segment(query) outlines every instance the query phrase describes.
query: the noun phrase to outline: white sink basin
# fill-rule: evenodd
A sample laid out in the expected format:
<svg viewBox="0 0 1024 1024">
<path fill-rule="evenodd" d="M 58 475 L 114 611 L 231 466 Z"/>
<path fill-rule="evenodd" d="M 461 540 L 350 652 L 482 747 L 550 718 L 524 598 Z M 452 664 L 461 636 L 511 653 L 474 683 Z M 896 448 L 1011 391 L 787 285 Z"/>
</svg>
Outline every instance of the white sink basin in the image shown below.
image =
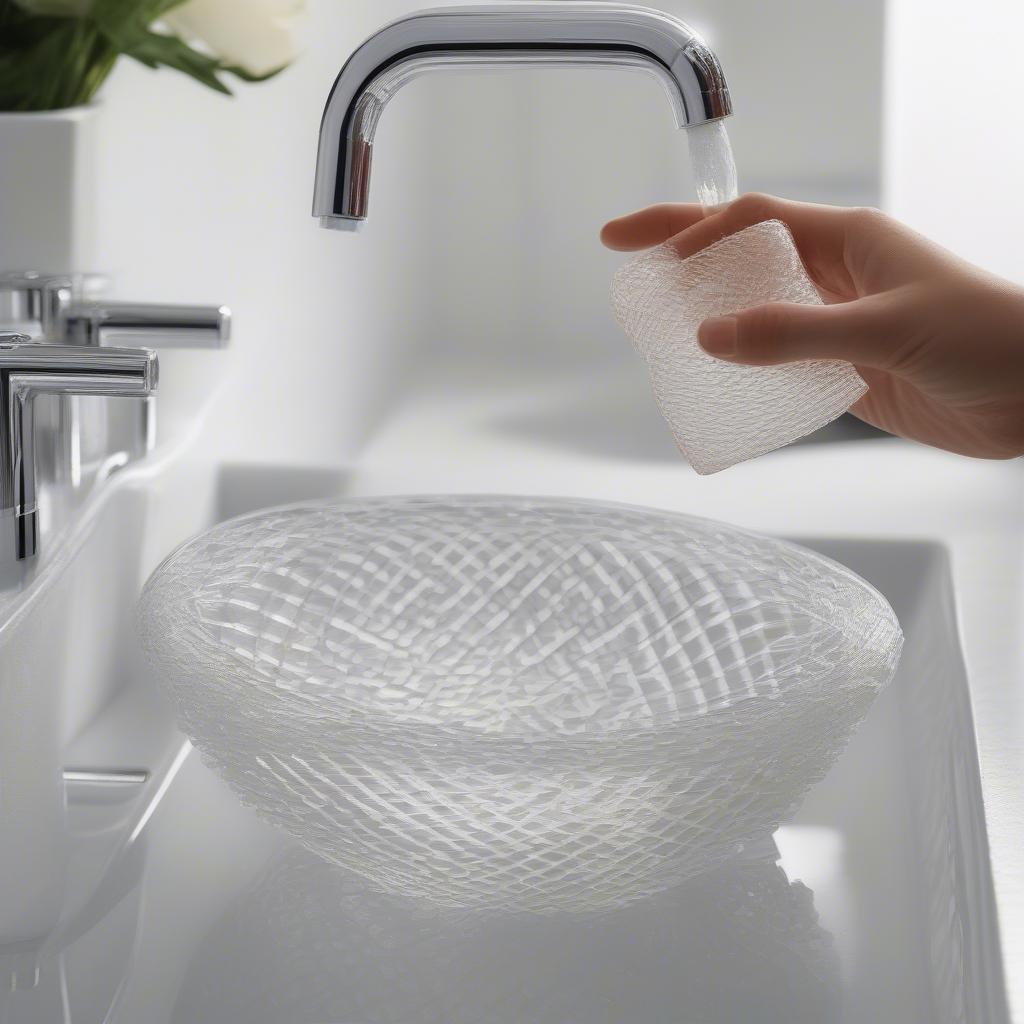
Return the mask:
<svg viewBox="0 0 1024 1024">
<path fill-rule="evenodd" d="M 775 835 L 780 859 L 770 845 L 668 896 L 596 919 L 563 915 L 531 920 L 500 915 L 478 925 L 371 893 L 360 880 L 303 852 L 244 809 L 194 755 L 185 762 L 145 829 L 145 876 L 106 884 L 112 894 L 138 888 L 147 911 L 138 921 L 124 985 L 108 1019 L 115 1022 L 358 1022 L 624 1022 L 661 1024 L 689 1006 L 702 1022 L 745 1020 L 912 1024 L 1008 1022 L 972 722 L 945 551 L 931 543 L 800 540 L 847 565 L 881 590 L 901 619 L 907 637 L 902 667 L 830 774 L 812 791 L 798 814 Z M 61 981 L 55 964 L 43 963 L 38 987 L 8 996 L 12 1021 L 46 1019 L 30 1014 Z M 63 955 L 66 978 L 103 942 L 98 928 L 81 936 Z"/>
<path fill-rule="evenodd" d="M 449 920 L 423 917 L 365 892 L 354 879 L 294 852 L 268 853 L 267 870 L 250 885 L 241 886 L 210 913 L 208 931 L 190 950 L 171 1021 L 263 1022 L 290 1020 L 563 1022 L 569 1020 L 656 1024 L 691 1006 L 702 1024 L 737 1020 L 917 1024 L 1007 1021 L 970 707 L 954 617 L 945 551 L 929 544 L 801 540 L 849 566 L 884 592 L 902 620 L 908 638 L 901 670 L 831 773 L 812 792 L 798 815 L 777 834 L 782 871 L 808 888 L 792 890 L 768 851 L 666 897 L 594 922 L 565 917 L 544 923 L 496 919 L 478 931 Z M 224 829 L 194 838 L 197 847 L 229 841 Z M 168 876 L 162 884 L 181 893 L 188 875 Z M 189 828 L 187 806 L 178 824 L 162 822 L 167 829 Z M 204 786 L 203 771 L 190 777 L 197 795 Z"/>
<path fill-rule="evenodd" d="M 466 932 L 443 917 L 425 919 L 365 891 L 360 883 L 304 855 L 240 804 L 193 754 L 181 764 L 173 734 L 162 725 L 123 631 L 103 629 L 51 676 L 75 700 L 101 707 L 103 682 L 118 683 L 120 696 L 90 720 L 84 709 L 65 719 L 65 767 L 109 763 L 151 770 L 143 793 L 121 805 L 72 801 L 69 892 L 59 912 L 70 928 L 44 946 L 37 983 L 0 994 L 0 1019 L 17 1024 L 69 1019 L 119 1024 L 189 1022 L 311 1022 L 606 1021 L 662 1024 L 690 1005 L 707 1022 L 734 1020 L 900 1024 L 1003 1024 L 1009 1020 L 966 672 L 953 603 L 953 577 L 944 547 L 910 541 L 804 539 L 795 538 L 860 573 L 890 600 L 907 634 L 902 667 L 834 768 L 777 836 L 780 870 L 770 849 L 661 901 L 581 923 L 568 914 L 528 925 L 497 917 L 484 932 Z M 220 495 L 205 492 L 201 477 L 167 474 L 126 490 L 99 517 L 68 582 L 84 605 L 115 621 L 129 622 L 141 579 L 182 535 L 223 517 L 283 501 L 330 497 L 350 489 L 343 472 L 259 467 L 221 472 Z M 780 530 L 798 508 L 805 524 L 859 521 L 878 498 L 866 489 L 829 520 L 828 490 L 861 456 L 815 461 L 805 486 L 798 475 L 807 450 L 791 455 L 786 493 L 770 491 L 771 472 L 757 465 L 691 490 L 675 468 L 641 466 L 615 477 L 603 465 L 529 478 L 529 459 L 512 468 L 489 459 L 504 488 L 514 476 L 517 489 L 613 497 L 729 518 L 729 508 L 754 528 Z M 138 528 L 135 515 L 150 517 L 145 553 L 117 586 L 96 589 L 121 537 Z M 971 516 L 981 562 L 958 559 L 956 580 L 994 579 L 986 551 L 1002 536 L 1002 517 Z M 985 672 L 973 678 L 988 761 L 1001 734 L 993 731 L 992 654 L 982 651 Z M 484 469 L 459 462 L 447 477 L 432 464 L 420 471 L 450 490 L 488 489 Z M 412 472 L 356 478 L 355 494 L 422 489 Z M 61 608 L 43 603 L 8 636 L 37 643 Z M 1015 483 L 994 493 L 994 468 L 963 463 L 963 478 L 986 481 L 986 507 L 1009 505 Z M 934 475 L 926 454 L 907 485 L 931 491 L 936 508 L 952 484 Z M 1001 899 L 1013 878 L 1005 830 L 992 832 Z M 914 536 L 922 531 L 919 520 L 877 510 L 875 522 Z M 999 904 L 1006 952 L 1013 951 L 1015 903 Z M 879 465 L 902 460 L 873 454 L 860 480 L 876 479 Z M 972 605 L 966 616 L 977 664 L 979 611 Z M 141 722 L 160 739 L 125 743 Z M 758 520 L 737 496 L 757 492 Z M 1013 806 L 997 803 L 994 821 L 1005 824 Z M 36 660 L 35 684 L 45 681 L 47 660 Z M 471 487 L 460 487 L 460 473 L 475 475 Z"/>
</svg>

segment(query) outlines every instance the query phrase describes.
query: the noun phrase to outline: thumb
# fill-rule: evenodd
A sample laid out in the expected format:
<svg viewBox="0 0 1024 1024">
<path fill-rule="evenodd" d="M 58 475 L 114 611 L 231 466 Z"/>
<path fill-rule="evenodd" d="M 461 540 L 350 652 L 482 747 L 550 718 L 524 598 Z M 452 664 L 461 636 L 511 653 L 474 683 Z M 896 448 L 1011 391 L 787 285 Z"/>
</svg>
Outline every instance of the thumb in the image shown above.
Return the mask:
<svg viewBox="0 0 1024 1024">
<path fill-rule="evenodd" d="M 756 307 L 730 315 L 705 320 L 699 328 L 698 341 L 704 350 L 717 358 L 748 365 L 770 365 L 812 359 L 839 360 L 885 370 L 897 350 L 901 334 L 895 317 L 887 315 L 885 305 L 872 297 L 831 305 L 810 305 L 794 303 L 777 303 Z"/>
</svg>

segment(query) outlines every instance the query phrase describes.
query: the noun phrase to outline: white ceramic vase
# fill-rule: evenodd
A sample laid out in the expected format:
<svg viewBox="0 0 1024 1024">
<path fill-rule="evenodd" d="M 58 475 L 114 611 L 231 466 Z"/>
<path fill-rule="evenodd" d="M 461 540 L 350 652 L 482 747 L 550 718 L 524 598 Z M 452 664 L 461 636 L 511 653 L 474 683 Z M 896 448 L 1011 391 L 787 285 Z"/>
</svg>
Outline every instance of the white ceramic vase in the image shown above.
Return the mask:
<svg viewBox="0 0 1024 1024">
<path fill-rule="evenodd" d="M 0 112 L 0 273 L 24 270 L 59 273 L 88 271 L 94 268 L 95 222 L 99 117 L 96 105 L 53 111 L 25 113 Z"/>
</svg>

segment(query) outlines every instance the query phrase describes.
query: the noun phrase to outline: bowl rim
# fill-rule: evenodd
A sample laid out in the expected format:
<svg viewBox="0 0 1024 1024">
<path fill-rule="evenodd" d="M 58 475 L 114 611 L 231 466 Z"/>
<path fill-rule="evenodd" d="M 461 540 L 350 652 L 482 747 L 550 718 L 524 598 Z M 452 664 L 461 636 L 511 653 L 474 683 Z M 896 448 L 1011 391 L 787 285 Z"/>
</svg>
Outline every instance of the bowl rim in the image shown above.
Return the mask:
<svg viewBox="0 0 1024 1024">
<path fill-rule="evenodd" d="M 138 626 L 144 637 L 148 598 L 161 582 L 163 571 L 197 544 L 252 520 L 283 513 L 312 512 L 325 509 L 370 508 L 385 506 L 519 506 L 525 509 L 583 507 L 640 514 L 715 529 L 783 548 L 841 577 L 881 610 L 879 621 L 891 635 L 882 642 L 891 652 L 889 669 L 882 681 L 873 688 L 876 694 L 886 687 L 897 672 L 904 637 L 894 610 L 881 592 L 845 565 L 789 539 L 761 533 L 731 523 L 674 510 L 615 501 L 570 496 L 467 492 L 356 496 L 297 501 L 247 512 L 223 521 L 181 543 L 160 562 L 147 581 L 139 601 Z M 527 731 L 481 730 L 456 719 L 446 722 L 433 722 L 353 703 L 344 705 L 345 714 L 331 715 L 331 725 L 339 731 L 360 728 L 385 729 L 406 741 L 415 738 L 414 746 L 464 747 L 468 743 L 482 750 L 506 749 L 508 753 L 557 748 L 566 750 L 605 745 L 637 744 L 643 747 L 684 736 L 695 723 L 731 714 L 739 707 L 755 701 L 775 701 L 776 696 L 752 693 L 734 694 L 720 703 L 712 701 L 673 719 L 642 725 L 633 723 L 605 730 L 563 734 Z M 310 696 L 280 685 L 273 692 L 278 699 L 287 694 L 290 713 L 284 729 L 276 722 L 275 733 L 297 732 L 304 736 L 309 726 L 322 724 L 324 717 L 322 703 L 314 714 Z M 825 627 L 842 632 L 834 621 L 807 611 Z M 251 671 L 251 664 L 238 662 L 231 666 Z M 311 709 L 308 716 L 301 713 L 306 705 Z M 755 685 L 766 677 L 762 674 L 754 680 Z M 156 657 L 147 649 L 151 662 Z"/>
</svg>

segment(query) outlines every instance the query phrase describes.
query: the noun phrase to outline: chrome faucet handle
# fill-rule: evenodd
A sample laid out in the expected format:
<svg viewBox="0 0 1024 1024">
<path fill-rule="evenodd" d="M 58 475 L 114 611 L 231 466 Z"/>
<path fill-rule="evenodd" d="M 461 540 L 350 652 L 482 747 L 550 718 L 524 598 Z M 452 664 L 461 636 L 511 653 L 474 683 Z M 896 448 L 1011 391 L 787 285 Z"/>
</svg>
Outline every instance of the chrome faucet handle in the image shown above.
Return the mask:
<svg viewBox="0 0 1024 1024">
<path fill-rule="evenodd" d="M 35 397 L 40 394 L 145 397 L 157 390 L 158 363 L 156 354 L 143 349 L 96 348 L 70 345 L 36 344 L 24 335 L 0 334 L 0 518 L 13 517 L 15 521 L 15 553 L 18 560 L 34 556 L 38 549 L 38 514 L 35 471 L 33 410 Z"/>
<path fill-rule="evenodd" d="M 64 314 L 63 340 L 70 345 L 97 346 L 113 340 L 129 340 L 162 348 L 223 348 L 231 335 L 231 313 L 227 307 L 118 302 L 100 302 L 75 303 Z"/>
<path fill-rule="evenodd" d="M 72 302 L 75 285 L 74 279 L 69 275 L 48 275 L 32 272 L 6 273 L 0 277 L 0 321 L 23 328 L 30 324 L 37 324 L 43 336 L 47 337 L 60 321 L 64 310 Z"/>
<path fill-rule="evenodd" d="M 11 330 L 27 331 L 32 325 L 31 334 L 49 343 L 98 346 L 122 339 L 163 348 L 221 348 L 230 339 L 232 315 L 227 307 L 100 301 L 95 298 L 106 280 L 94 274 L 58 275 L 27 271 L 0 274 L 0 331 L 8 324 Z"/>
<path fill-rule="evenodd" d="M 9 325 L 12 330 L 24 331 L 34 326 L 33 332 L 46 341 L 59 342 L 64 329 L 63 324 L 66 312 L 75 301 L 87 299 L 96 294 L 105 286 L 106 279 L 96 274 L 51 274 L 34 271 L 19 271 L 0 274 L 0 325 Z"/>
</svg>

